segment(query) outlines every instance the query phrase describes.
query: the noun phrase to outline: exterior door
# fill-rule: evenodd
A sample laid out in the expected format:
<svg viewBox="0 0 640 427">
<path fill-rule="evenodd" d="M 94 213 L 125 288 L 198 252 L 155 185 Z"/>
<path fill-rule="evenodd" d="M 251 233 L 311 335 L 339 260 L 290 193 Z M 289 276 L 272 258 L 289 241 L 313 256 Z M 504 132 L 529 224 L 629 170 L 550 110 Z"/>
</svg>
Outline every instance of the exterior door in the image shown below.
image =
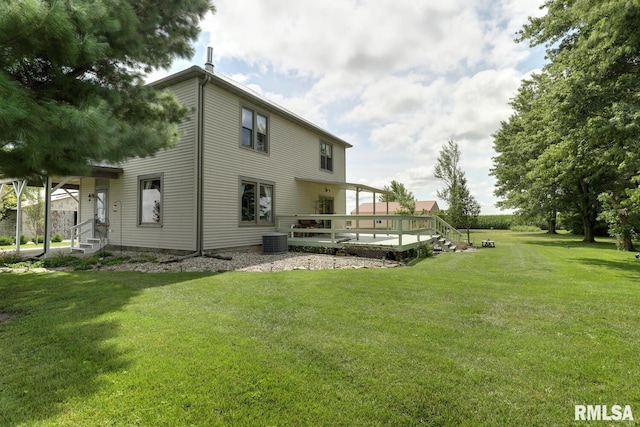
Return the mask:
<svg viewBox="0 0 640 427">
<path fill-rule="evenodd" d="M 320 214 L 334 214 L 334 198 L 323 197 L 321 196 L 318 201 L 319 207 L 318 205 L 318 210 Z M 331 228 L 331 220 L 323 220 L 323 228 Z"/>
<path fill-rule="evenodd" d="M 96 185 L 94 201 L 95 201 L 94 210 L 95 215 L 94 228 L 94 236 L 98 238 L 105 239 L 109 228 L 108 211 L 108 180 L 97 180 Z"/>
</svg>

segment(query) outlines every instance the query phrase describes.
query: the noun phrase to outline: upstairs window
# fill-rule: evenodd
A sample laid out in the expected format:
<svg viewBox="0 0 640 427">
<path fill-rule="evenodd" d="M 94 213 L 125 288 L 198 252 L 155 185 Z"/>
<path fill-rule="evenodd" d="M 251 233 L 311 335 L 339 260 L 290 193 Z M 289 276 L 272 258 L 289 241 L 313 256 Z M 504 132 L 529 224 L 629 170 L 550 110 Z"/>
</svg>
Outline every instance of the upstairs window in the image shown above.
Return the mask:
<svg viewBox="0 0 640 427">
<path fill-rule="evenodd" d="M 242 126 L 241 141 L 241 146 L 245 148 L 261 152 L 268 153 L 269 149 L 268 132 L 268 117 L 248 108 L 242 108 L 241 117 Z"/>
<path fill-rule="evenodd" d="M 333 147 L 332 145 L 327 143 L 321 142 L 320 145 L 320 167 L 322 170 L 333 171 L 333 155 L 332 151 Z"/>
</svg>

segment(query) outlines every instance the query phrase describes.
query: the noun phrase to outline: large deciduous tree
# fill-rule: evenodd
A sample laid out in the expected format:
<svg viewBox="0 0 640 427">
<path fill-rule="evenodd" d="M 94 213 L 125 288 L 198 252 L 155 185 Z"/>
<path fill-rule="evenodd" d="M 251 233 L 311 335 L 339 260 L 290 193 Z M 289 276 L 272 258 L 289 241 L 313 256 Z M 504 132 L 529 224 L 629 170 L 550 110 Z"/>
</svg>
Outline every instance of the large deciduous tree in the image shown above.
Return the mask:
<svg viewBox="0 0 640 427">
<path fill-rule="evenodd" d="M 209 0 L 124 0 L 116 2 L 105 0 L 6 0 L 0 3 L 0 175 L 22 178 L 35 176 L 75 174 L 85 170 L 89 162 L 117 162 L 133 156 L 147 156 L 172 145 L 178 138 L 177 125 L 189 111 L 173 97 L 143 84 L 143 75 L 156 68 L 168 68 L 176 57 L 191 57 L 194 51 L 191 43 L 198 38 L 199 22 L 207 12 L 214 9 Z"/>
<path fill-rule="evenodd" d="M 535 96 L 513 106 L 517 113 L 494 135 L 496 150 L 499 154 L 494 161 L 494 172 L 498 180 L 497 194 L 506 196 L 506 203 L 521 209 L 529 209 L 531 205 L 542 206 L 551 201 L 554 210 L 575 211 L 582 215 L 585 233 L 584 241 L 593 242 L 596 217 L 602 209 L 609 210 L 608 222 L 617 217 L 618 225 L 627 221 L 626 213 L 633 203 L 638 187 L 634 180 L 640 169 L 640 145 L 638 141 L 640 125 L 640 34 L 635 30 L 640 24 L 640 5 L 635 2 L 608 0 L 597 2 L 582 0 L 549 0 L 543 5 L 548 9 L 545 16 L 531 19 L 520 34 L 520 41 L 529 40 L 532 45 L 546 44 L 549 62 L 534 80 L 536 87 Z M 509 181 L 509 177 L 519 172 L 523 178 L 519 186 Z M 631 234 L 621 235 L 626 249 L 632 248 Z M 510 153 L 520 148 L 524 151 L 519 159 Z M 531 83 L 524 82 L 518 97 L 522 100 L 523 88 Z"/>
</svg>

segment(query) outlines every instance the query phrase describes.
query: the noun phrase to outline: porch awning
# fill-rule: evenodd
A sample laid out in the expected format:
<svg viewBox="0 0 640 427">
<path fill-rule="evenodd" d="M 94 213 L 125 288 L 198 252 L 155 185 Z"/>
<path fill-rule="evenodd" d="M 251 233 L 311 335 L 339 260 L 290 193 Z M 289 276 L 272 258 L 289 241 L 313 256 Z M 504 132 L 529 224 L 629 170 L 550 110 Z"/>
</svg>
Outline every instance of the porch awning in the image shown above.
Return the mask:
<svg viewBox="0 0 640 427">
<path fill-rule="evenodd" d="M 123 172 L 123 169 L 119 167 L 107 165 L 92 165 L 87 173 L 79 175 L 64 177 L 52 177 L 53 184 L 58 184 L 63 182 L 61 188 L 72 189 L 79 189 L 79 178 L 86 177 L 114 179 L 118 179 L 119 174 Z M 34 180 L 27 180 L 27 186 L 41 187 L 45 185 L 44 181 L 38 179 Z M 0 184 L 10 184 L 15 181 L 21 181 L 24 179 L 19 179 L 8 177 L 0 177 Z"/>
<path fill-rule="evenodd" d="M 314 184 L 330 186 L 336 187 L 341 189 L 359 192 L 361 191 L 365 191 L 378 194 L 391 193 L 385 190 L 358 183 L 353 183 L 334 181 L 309 179 L 296 177 L 295 180 L 298 182 Z"/>
</svg>

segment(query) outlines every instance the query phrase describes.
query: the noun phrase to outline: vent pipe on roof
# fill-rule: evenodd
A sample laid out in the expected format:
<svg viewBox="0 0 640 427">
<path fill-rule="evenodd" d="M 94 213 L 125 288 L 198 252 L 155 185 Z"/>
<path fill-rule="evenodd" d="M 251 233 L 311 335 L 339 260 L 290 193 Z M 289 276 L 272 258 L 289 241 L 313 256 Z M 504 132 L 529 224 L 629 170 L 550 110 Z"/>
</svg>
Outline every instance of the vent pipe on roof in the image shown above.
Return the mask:
<svg viewBox="0 0 640 427">
<path fill-rule="evenodd" d="M 214 72 L 213 57 L 213 48 L 211 47 L 207 47 L 207 61 L 205 64 L 205 70 L 212 73 Z"/>
</svg>

